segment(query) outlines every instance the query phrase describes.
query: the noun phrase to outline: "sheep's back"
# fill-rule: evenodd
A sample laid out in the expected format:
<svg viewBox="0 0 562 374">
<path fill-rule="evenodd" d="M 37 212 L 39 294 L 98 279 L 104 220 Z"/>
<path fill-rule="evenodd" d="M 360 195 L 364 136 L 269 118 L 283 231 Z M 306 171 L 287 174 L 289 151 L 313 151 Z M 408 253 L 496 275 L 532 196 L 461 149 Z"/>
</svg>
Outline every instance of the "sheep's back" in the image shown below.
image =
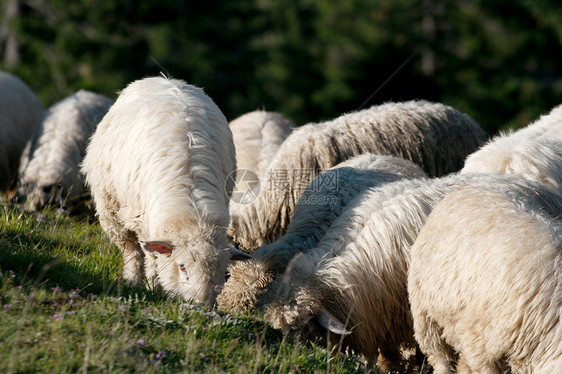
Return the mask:
<svg viewBox="0 0 562 374">
<path fill-rule="evenodd" d="M 17 173 L 22 153 L 33 131 L 34 127 L 38 124 L 43 111 L 43 105 L 35 93 L 20 79 L 8 73 L 0 71 L 0 113 L 3 113 L 0 117 L 0 190 L 5 191 Z"/>
<path fill-rule="evenodd" d="M 26 154 L 22 159 L 19 184 L 24 185 L 30 182 L 39 183 L 43 186 L 49 184 L 60 183 L 68 188 L 72 187 L 71 195 L 78 195 L 84 191 L 78 168 L 85 154 L 87 142 L 98 124 L 109 109 L 113 101 L 105 96 L 84 90 L 80 90 L 74 94 L 56 103 L 45 112 L 41 121 L 34 131 Z"/>
<path fill-rule="evenodd" d="M 130 84 L 122 93 L 99 125 L 91 140 L 83 166 L 93 193 L 111 188 L 109 192 L 119 203 L 119 214 L 124 222 L 152 237 L 158 237 L 169 223 L 180 221 L 197 221 L 201 219 L 223 227 L 228 225 L 228 200 L 233 182 L 226 181 L 228 174 L 235 170 L 235 156 L 231 133 L 225 118 L 213 101 L 200 89 L 186 84 L 182 81 L 162 78 L 148 78 Z"/>
</svg>

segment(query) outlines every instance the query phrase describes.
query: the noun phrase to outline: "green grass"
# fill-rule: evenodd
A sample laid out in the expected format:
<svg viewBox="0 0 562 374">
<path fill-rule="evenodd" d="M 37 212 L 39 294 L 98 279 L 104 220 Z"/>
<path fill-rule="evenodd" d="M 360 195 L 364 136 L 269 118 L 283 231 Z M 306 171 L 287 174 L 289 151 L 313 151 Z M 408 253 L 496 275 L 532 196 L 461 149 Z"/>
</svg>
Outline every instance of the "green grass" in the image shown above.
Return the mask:
<svg viewBox="0 0 562 374">
<path fill-rule="evenodd" d="M 149 290 L 123 287 L 119 277 L 122 261 L 119 251 L 109 241 L 97 223 L 90 223 L 49 210 L 31 214 L 2 203 L 0 217 L 0 373 L 129 373 L 133 372 L 156 373 L 361 373 L 366 369 L 358 356 L 335 354 L 329 349 L 284 338 L 280 332 L 267 326 L 257 314 L 234 316 L 207 309 Z"/>
</svg>

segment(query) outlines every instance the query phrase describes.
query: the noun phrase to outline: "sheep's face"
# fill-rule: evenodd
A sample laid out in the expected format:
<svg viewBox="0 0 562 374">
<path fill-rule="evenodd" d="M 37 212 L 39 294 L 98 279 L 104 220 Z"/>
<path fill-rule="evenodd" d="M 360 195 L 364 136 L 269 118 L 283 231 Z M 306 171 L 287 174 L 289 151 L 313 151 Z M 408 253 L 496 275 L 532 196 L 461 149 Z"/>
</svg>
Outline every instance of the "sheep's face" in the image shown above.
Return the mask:
<svg viewBox="0 0 562 374">
<path fill-rule="evenodd" d="M 141 247 L 152 255 L 156 255 L 158 277 L 165 290 L 182 296 L 185 300 L 205 303 L 212 306 L 219 291 L 225 281 L 226 268 L 233 255 L 230 248 L 218 249 L 208 242 L 196 242 L 182 246 L 175 246 L 167 242 L 157 241 L 159 242 L 142 242 Z"/>
<path fill-rule="evenodd" d="M 38 184 L 40 183 L 27 182 L 18 186 L 13 201 L 16 203 L 21 205 L 25 210 L 37 211 L 48 205 L 58 205 L 63 208 L 63 195 L 65 194 L 64 189 L 59 183 L 46 183 Z"/>
</svg>

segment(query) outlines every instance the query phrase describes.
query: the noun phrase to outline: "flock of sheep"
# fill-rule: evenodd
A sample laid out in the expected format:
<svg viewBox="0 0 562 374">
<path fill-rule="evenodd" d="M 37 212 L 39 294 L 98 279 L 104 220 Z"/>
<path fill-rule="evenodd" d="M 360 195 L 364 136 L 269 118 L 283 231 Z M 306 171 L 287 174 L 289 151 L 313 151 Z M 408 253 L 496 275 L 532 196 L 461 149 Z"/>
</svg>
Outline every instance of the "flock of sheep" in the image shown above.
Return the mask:
<svg viewBox="0 0 562 374">
<path fill-rule="evenodd" d="M 262 111 L 251 112 L 230 122 L 204 91 L 175 78 L 151 77 L 132 82 L 120 92 L 116 101 L 82 90 L 43 111 L 40 101 L 20 79 L 0 71 L 0 188 L 15 190 L 13 201 L 28 210 L 38 210 L 49 204 L 69 204 L 91 195 L 100 225 L 123 254 L 123 279 L 136 284 L 156 288 L 230 312 L 261 310 L 272 327 L 313 339 L 330 339 L 363 356 L 382 371 L 419 369 L 419 360 L 426 357 L 434 373 L 503 373 L 562 373 L 562 105 L 520 130 L 503 133 L 490 140 L 472 118 L 446 105 L 422 101 L 387 103 L 344 115 L 334 120 L 297 127 L 281 114 Z M 243 191 L 249 199 L 231 199 L 233 193 Z"/>
</svg>

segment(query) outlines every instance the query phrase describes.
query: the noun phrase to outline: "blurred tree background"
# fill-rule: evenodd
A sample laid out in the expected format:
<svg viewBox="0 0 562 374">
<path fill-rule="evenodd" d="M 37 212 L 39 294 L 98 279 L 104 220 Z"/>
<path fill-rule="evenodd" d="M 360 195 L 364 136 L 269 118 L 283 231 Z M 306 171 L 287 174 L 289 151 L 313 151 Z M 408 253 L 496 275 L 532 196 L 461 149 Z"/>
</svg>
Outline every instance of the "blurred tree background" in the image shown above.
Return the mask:
<svg viewBox="0 0 562 374">
<path fill-rule="evenodd" d="M 426 99 L 449 104 L 473 116 L 491 135 L 503 128 L 523 126 L 562 102 L 562 2 L 558 0 L 299 0 L 205 0 L 0 0 L 0 68 L 21 77 L 37 92 L 46 107 L 81 88 L 92 90 L 115 98 L 118 91 L 134 80 L 163 73 L 203 88 L 216 102 L 229 120 L 257 108 L 281 112 L 299 124 L 329 119 L 344 113 L 391 100 Z"/>
</svg>

